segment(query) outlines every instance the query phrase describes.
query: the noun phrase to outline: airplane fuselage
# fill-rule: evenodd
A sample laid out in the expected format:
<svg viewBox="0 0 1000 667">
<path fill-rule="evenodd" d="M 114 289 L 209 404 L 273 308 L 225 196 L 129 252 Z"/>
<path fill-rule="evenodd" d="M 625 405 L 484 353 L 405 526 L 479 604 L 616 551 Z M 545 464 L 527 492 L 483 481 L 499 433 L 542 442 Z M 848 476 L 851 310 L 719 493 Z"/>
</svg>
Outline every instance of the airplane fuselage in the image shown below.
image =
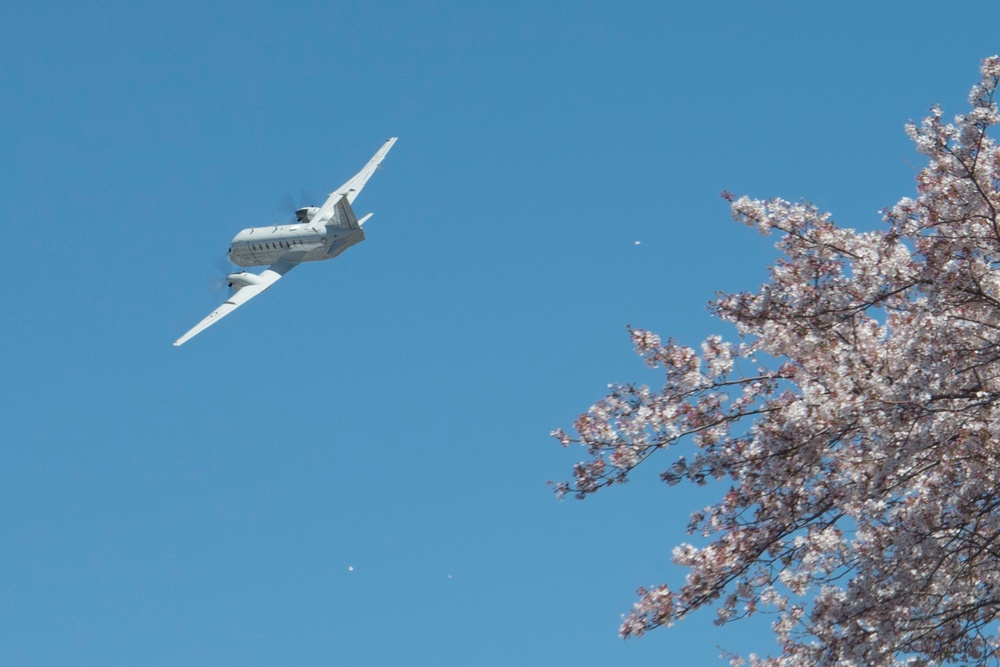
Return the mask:
<svg viewBox="0 0 1000 667">
<path fill-rule="evenodd" d="M 231 262 L 241 267 L 268 266 L 263 271 L 256 273 L 241 271 L 227 275 L 227 283 L 234 289 L 220 306 L 174 342 L 174 346 L 179 346 L 269 288 L 278 280 L 301 263 L 335 258 L 352 246 L 366 239 L 362 226 L 373 214 L 371 213 L 357 219 L 352 204 L 397 139 L 389 138 L 362 169 L 342 186 L 330 193 L 321 207 L 305 206 L 295 211 L 295 223 L 243 229 L 233 238 L 228 253 Z"/>
<path fill-rule="evenodd" d="M 274 264 L 279 261 L 303 262 L 330 259 L 337 256 L 348 247 L 365 239 L 362 230 L 347 230 L 326 226 L 315 227 L 301 223 L 297 224 L 243 229 L 233 238 L 229 252 L 229 260 L 237 266 L 248 267 Z"/>
</svg>

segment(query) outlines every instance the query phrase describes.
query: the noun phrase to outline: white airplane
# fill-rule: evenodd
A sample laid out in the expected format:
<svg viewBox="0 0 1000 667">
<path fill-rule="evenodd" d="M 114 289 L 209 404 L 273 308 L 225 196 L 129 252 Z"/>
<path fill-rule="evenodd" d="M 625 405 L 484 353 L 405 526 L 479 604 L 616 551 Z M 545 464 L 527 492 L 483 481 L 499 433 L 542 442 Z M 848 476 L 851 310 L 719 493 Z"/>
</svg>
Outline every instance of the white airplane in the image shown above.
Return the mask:
<svg viewBox="0 0 1000 667">
<path fill-rule="evenodd" d="M 296 211 L 296 224 L 244 229 L 233 238 L 229 252 L 229 261 L 238 266 L 245 267 L 269 265 L 260 275 L 244 271 L 227 275 L 228 285 L 236 290 L 223 304 L 172 344 L 181 345 L 268 288 L 289 271 L 302 262 L 332 259 L 365 238 L 362 226 L 373 214 L 368 214 L 358 220 L 352 208 L 353 202 L 398 138 L 394 137 L 387 140 L 360 172 L 331 194 L 321 207 L 303 207 Z"/>
</svg>

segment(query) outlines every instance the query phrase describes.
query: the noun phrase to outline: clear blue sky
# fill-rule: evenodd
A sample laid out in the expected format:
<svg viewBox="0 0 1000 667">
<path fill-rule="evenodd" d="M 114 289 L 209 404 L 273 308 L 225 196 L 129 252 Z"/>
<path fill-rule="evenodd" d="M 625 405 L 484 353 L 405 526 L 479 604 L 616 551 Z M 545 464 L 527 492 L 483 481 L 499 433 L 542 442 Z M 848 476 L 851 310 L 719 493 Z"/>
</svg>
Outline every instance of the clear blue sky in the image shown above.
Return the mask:
<svg viewBox="0 0 1000 667">
<path fill-rule="evenodd" d="M 949 115 L 962 111 L 981 58 L 999 50 L 1000 4 L 935 2 L 478 3 L 194 2 L 152 3 L 13 2 L 0 9 L 0 202 L 4 248 L 0 444 L 0 663 L 24 665 L 716 664 L 717 647 L 767 652 L 773 645 L 760 624 L 720 631 L 706 614 L 640 640 L 621 642 L 615 631 L 638 586 L 681 579 L 668 560 L 689 513 L 711 497 L 656 482 L 657 463 L 633 483 L 583 502 L 554 500 L 545 481 L 565 479 L 581 453 L 561 449 L 548 432 L 571 423 L 612 381 L 657 380 L 630 351 L 625 324 L 647 327 L 692 343 L 722 329 L 703 308 L 716 290 L 754 289 L 763 281 L 773 242 L 731 222 L 719 191 L 812 200 L 849 227 L 879 225 L 878 210 L 910 193 L 920 164 L 902 128 L 938 101 Z M 217 305 L 216 265 L 238 229 L 286 220 L 278 204 L 305 191 L 319 198 L 355 173 L 389 135 L 400 139 L 355 205 L 360 215 L 374 210 L 366 241 L 332 262 L 302 267 L 258 299 L 179 349 L 170 343 Z"/>
</svg>

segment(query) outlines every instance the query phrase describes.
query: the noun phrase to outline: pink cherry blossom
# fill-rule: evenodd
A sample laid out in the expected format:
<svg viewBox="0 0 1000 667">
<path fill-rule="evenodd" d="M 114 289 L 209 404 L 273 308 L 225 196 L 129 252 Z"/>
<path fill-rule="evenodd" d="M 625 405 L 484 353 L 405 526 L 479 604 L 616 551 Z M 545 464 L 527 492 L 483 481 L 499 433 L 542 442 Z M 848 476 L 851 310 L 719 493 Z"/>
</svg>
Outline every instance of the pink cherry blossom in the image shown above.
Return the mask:
<svg viewBox="0 0 1000 667">
<path fill-rule="evenodd" d="M 649 460 L 659 460 L 665 483 L 713 483 L 721 489 L 719 502 L 693 513 L 688 529 L 700 546 L 684 543 L 673 550 L 673 561 L 689 570 L 681 585 L 640 588 L 634 608 L 623 618 L 620 635 L 634 638 L 660 626 L 670 626 L 704 605 L 715 605 L 720 625 L 754 613 L 771 612 L 781 653 L 774 657 L 732 657 L 732 663 L 764 666 L 1000 664 L 1000 195 L 1000 150 L 987 133 L 1000 119 L 994 97 L 1000 78 L 1000 57 L 984 60 L 981 81 L 970 91 L 971 110 L 948 123 L 939 107 L 906 131 L 929 162 L 917 177 L 917 193 L 885 211 L 882 231 L 857 233 L 807 204 L 775 199 L 764 201 L 724 193 L 735 220 L 775 236 L 782 255 L 759 291 L 722 295 L 711 306 L 716 316 L 735 326 L 741 340 L 734 344 L 714 335 L 694 348 L 640 329 L 629 329 L 637 354 L 664 374 L 663 386 L 618 385 L 574 422 L 574 435 L 559 429 L 551 434 L 565 446 L 582 445 L 588 458 L 574 467 L 572 481 L 555 484 L 556 492 L 581 498 L 626 480 L 633 469 Z"/>
</svg>

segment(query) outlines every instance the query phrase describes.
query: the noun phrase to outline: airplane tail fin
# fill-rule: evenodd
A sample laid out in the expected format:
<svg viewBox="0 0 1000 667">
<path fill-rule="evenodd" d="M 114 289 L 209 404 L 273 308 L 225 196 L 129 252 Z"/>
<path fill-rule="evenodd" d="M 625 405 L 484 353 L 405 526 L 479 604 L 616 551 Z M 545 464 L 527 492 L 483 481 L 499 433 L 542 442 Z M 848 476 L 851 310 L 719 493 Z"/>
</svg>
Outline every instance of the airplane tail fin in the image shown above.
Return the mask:
<svg viewBox="0 0 1000 667">
<path fill-rule="evenodd" d="M 373 215 L 373 213 L 369 213 L 359 220 L 354 212 L 352 207 L 345 199 L 341 199 L 335 206 L 331 219 L 327 222 L 327 226 L 342 229 L 359 230 Z"/>
<path fill-rule="evenodd" d="M 326 224 L 328 229 L 336 229 L 346 233 L 334 233 L 335 238 L 327 253 L 328 258 L 336 257 L 350 247 L 366 239 L 361 225 L 371 217 L 371 212 L 359 221 L 345 196 L 336 202 L 331 219 Z"/>
<path fill-rule="evenodd" d="M 350 204 L 345 197 L 335 203 L 331 219 L 327 222 L 327 226 L 343 229 L 360 229 L 360 224 Z"/>
</svg>

